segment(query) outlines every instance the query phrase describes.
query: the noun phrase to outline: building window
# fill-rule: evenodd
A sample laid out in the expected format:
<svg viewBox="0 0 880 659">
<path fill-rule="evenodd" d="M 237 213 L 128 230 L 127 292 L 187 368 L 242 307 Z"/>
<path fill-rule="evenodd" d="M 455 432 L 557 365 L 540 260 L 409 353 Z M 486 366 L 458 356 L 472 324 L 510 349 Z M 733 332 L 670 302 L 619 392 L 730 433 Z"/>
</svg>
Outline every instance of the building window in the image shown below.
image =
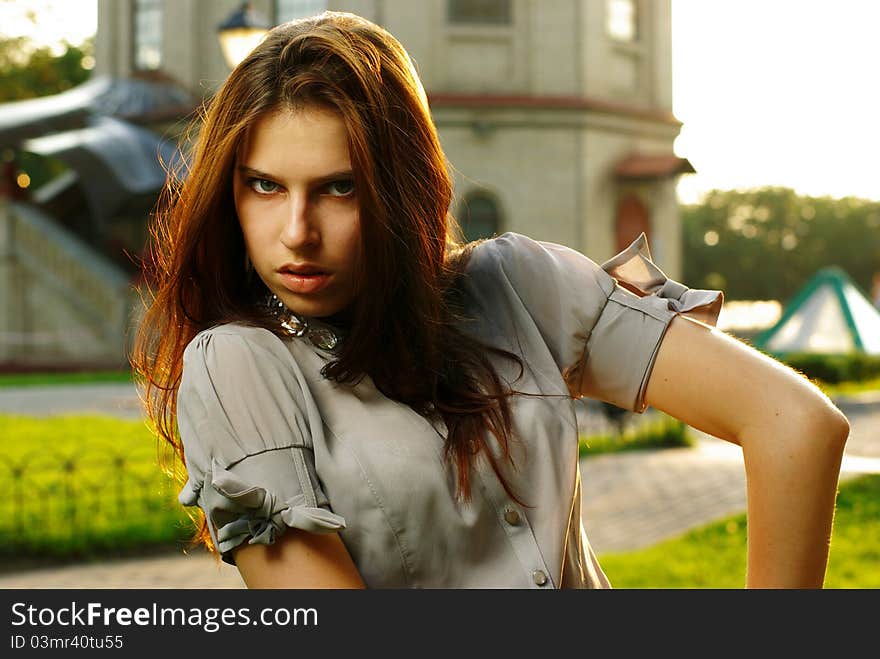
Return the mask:
<svg viewBox="0 0 880 659">
<path fill-rule="evenodd" d="M 134 0 L 134 69 L 139 70 L 155 70 L 160 68 L 162 61 L 162 13 L 161 0 Z"/>
<path fill-rule="evenodd" d="M 458 24 L 503 25 L 509 25 L 512 21 L 512 15 L 511 0 L 447 0 L 447 16 L 449 23 Z"/>
<path fill-rule="evenodd" d="M 278 24 L 300 18 L 308 17 L 319 14 L 328 9 L 326 0 L 276 0 L 275 5 L 275 19 Z"/>
<path fill-rule="evenodd" d="M 635 42 L 638 38 L 638 13 L 637 0 L 606 0 L 606 29 L 609 36 L 616 40 L 626 42 Z"/>
<path fill-rule="evenodd" d="M 476 191 L 467 194 L 459 208 L 459 220 L 464 238 L 468 242 L 482 238 L 490 238 L 498 234 L 501 225 L 500 214 L 497 203 L 493 197 L 484 191 Z"/>
</svg>

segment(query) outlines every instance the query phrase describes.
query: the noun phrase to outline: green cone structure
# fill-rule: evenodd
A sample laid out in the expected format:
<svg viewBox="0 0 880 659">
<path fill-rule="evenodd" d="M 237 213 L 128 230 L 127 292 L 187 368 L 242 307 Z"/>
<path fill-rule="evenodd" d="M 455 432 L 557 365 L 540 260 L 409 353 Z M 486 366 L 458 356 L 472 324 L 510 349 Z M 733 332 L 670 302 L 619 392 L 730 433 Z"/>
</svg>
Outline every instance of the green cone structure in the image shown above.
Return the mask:
<svg viewBox="0 0 880 659">
<path fill-rule="evenodd" d="M 820 270 L 794 295 L 784 309 L 777 323 L 754 338 L 754 345 L 766 352 L 778 355 L 793 353 L 807 353 L 840 354 L 854 352 L 880 355 L 880 312 L 841 268 L 831 266 Z"/>
</svg>

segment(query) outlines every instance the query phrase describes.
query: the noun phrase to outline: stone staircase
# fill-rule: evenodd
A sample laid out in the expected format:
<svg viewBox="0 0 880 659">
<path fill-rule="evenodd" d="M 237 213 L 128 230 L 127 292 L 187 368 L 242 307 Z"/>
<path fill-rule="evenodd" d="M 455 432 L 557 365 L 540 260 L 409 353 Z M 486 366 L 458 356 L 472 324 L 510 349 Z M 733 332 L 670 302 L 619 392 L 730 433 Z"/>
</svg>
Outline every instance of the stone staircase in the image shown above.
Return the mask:
<svg viewBox="0 0 880 659">
<path fill-rule="evenodd" d="M 125 366 L 134 324 L 134 310 L 139 308 L 139 298 L 128 277 L 120 268 L 32 205 L 0 200 L 0 368 L 116 368 Z"/>
</svg>

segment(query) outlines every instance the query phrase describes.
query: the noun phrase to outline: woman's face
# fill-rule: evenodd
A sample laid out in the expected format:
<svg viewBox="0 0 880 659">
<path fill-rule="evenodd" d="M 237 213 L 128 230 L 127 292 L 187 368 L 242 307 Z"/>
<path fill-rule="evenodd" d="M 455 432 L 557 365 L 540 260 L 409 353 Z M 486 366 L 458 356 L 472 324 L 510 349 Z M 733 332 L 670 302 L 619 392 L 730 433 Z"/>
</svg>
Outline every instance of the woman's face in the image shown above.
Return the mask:
<svg viewBox="0 0 880 659">
<path fill-rule="evenodd" d="M 265 116 L 253 126 L 237 155 L 234 177 L 234 201 L 248 255 L 259 277 L 292 311 L 305 316 L 324 317 L 343 311 L 353 302 L 356 289 L 355 273 L 361 254 L 361 234 L 358 205 L 351 165 L 346 127 L 340 115 L 325 108 L 307 107 L 294 110 L 282 110 Z"/>
</svg>

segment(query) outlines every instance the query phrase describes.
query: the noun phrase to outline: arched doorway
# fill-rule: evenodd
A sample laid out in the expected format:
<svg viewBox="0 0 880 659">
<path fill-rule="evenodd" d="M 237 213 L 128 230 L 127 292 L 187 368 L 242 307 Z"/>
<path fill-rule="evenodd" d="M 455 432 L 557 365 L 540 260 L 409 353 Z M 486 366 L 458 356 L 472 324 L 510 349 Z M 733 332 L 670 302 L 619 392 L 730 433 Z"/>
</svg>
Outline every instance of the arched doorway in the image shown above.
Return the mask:
<svg viewBox="0 0 880 659">
<path fill-rule="evenodd" d="M 635 194 L 631 193 L 623 197 L 618 204 L 616 219 L 616 238 L 617 252 L 621 251 L 630 245 L 643 231 L 650 241 L 651 235 L 649 213 L 643 202 Z"/>
<path fill-rule="evenodd" d="M 464 238 L 468 242 L 482 238 L 491 238 L 499 233 L 501 226 L 501 216 L 496 198 L 485 191 L 472 191 L 467 194 L 459 205 L 458 219 L 461 226 Z"/>
</svg>

